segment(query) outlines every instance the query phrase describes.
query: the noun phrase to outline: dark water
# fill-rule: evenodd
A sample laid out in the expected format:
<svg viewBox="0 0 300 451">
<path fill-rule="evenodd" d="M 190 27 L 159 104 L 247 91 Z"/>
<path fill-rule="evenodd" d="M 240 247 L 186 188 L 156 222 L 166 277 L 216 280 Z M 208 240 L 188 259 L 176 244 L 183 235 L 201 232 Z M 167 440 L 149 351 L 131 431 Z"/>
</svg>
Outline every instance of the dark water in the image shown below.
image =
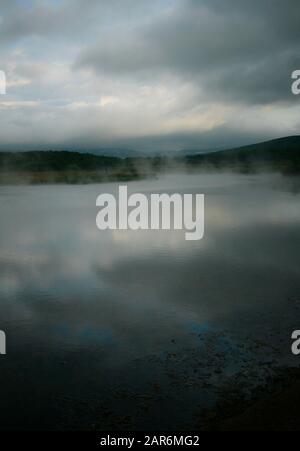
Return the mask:
<svg viewBox="0 0 300 451">
<path fill-rule="evenodd" d="M 170 175 L 160 180 L 130 183 L 128 188 L 134 192 L 174 192 L 206 194 L 206 231 L 204 241 L 187 243 L 182 232 L 100 232 L 96 227 L 96 198 L 102 192 L 117 193 L 118 185 L 11 187 L 0 187 L 0 328 L 7 333 L 7 356 L 0 356 L 0 429 L 170 429 L 168 430 L 201 428 L 202 414 L 234 390 L 235 396 L 248 397 L 258 385 L 266 386 L 277 368 L 299 364 L 299 359 L 291 355 L 291 332 L 300 328 L 300 255 L 300 219 L 299 194 L 292 183 L 277 176 L 205 175 L 190 176 Z"/>
</svg>

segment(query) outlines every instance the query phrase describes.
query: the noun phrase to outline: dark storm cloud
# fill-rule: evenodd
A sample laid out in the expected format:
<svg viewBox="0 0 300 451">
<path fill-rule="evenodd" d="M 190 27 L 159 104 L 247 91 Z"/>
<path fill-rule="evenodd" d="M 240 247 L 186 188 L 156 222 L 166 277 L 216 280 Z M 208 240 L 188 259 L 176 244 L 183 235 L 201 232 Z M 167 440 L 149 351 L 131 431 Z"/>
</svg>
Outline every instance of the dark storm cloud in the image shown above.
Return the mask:
<svg viewBox="0 0 300 451">
<path fill-rule="evenodd" d="M 15 42 L 20 39 L 32 36 L 43 37 L 47 38 L 51 36 L 52 38 L 65 39 L 72 37 L 77 42 L 88 41 L 92 39 L 92 35 L 96 35 L 105 23 L 122 22 L 125 14 L 129 18 L 137 13 L 144 13 L 150 9 L 146 2 L 138 0 L 56 0 L 49 1 L 31 0 L 1 0 L 1 9 L 0 14 L 4 19 L 0 29 L 0 45 Z M 152 4 L 156 5 L 159 0 L 154 0 Z"/>
<path fill-rule="evenodd" d="M 5 3 L 4 11 L 1 2 L 1 12 L 5 19 L 0 29 L 0 37 L 2 46 L 8 43 L 13 43 L 23 38 L 34 36 L 42 37 L 55 36 L 59 37 L 78 34 L 78 28 L 80 25 L 87 25 L 90 11 L 95 4 L 94 0 L 85 3 L 81 0 L 66 0 L 59 2 L 39 2 L 35 0 L 26 0 L 23 2 L 14 0 Z"/>
<path fill-rule="evenodd" d="M 291 73 L 300 67 L 300 57 L 298 50 L 300 39 L 299 16 L 300 11 L 299 0 L 116 0 L 0 0 L 0 69 L 6 72 L 8 84 L 7 95 L 0 98 L 0 150 L 13 149 L 96 149 L 102 147 L 129 147 L 151 151 L 187 148 L 211 149 L 228 147 L 298 133 L 300 105 L 299 98 L 291 94 Z"/>
<path fill-rule="evenodd" d="M 108 72 L 112 74 L 141 77 L 167 71 L 184 78 L 188 77 L 200 86 L 211 97 L 231 99 L 248 103 L 264 103 L 294 100 L 290 93 L 290 79 L 292 71 L 300 65 L 299 45 L 300 39 L 299 19 L 300 15 L 300 4 L 298 0 L 255 0 L 250 2 L 245 0 L 188 0 L 172 13 L 149 25 L 115 36 L 110 40 L 102 42 L 84 50 L 77 61 L 77 67 L 91 67 L 99 73 Z"/>
</svg>

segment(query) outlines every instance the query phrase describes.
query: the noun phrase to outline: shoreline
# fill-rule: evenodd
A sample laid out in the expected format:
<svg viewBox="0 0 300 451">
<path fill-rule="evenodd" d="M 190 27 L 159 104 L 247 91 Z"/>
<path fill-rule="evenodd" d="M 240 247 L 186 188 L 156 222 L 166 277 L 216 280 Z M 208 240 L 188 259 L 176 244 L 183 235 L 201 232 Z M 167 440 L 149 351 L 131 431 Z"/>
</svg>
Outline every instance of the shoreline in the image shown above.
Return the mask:
<svg viewBox="0 0 300 451">
<path fill-rule="evenodd" d="M 245 400 L 231 394 L 224 392 L 222 396 L 222 401 L 212 409 L 206 411 L 202 418 L 203 430 L 210 431 L 300 431 L 300 417 L 298 408 L 300 400 L 300 367 L 298 368 L 280 369 L 277 375 L 269 381 L 267 385 L 259 387 L 254 391 L 249 400 Z"/>
</svg>

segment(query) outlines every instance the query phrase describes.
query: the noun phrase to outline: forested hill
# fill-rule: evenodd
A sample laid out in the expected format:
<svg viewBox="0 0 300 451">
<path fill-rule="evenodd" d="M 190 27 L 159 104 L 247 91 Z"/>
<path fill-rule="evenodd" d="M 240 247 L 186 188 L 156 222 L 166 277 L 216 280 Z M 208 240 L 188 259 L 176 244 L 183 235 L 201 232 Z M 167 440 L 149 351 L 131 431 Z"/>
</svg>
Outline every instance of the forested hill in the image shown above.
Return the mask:
<svg viewBox="0 0 300 451">
<path fill-rule="evenodd" d="M 0 153 L 0 170 L 5 171 L 24 172 L 38 172 L 53 171 L 57 172 L 62 171 L 77 170 L 90 171 L 115 168 L 124 164 L 124 160 L 115 157 L 99 156 L 89 154 L 61 151 L 32 151 L 34 152 L 12 153 Z"/>
<path fill-rule="evenodd" d="M 11 184 L 31 184 L 66 183 L 71 184 L 84 183 L 96 183 L 114 181 L 121 181 L 134 180 L 145 176 L 137 167 L 137 163 L 134 159 L 92 155 L 92 154 L 63 151 L 32 151 L 34 152 L 12 153 L 0 153 L 0 185 Z"/>
<path fill-rule="evenodd" d="M 300 136 L 293 136 L 234 149 L 186 156 L 165 157 L 161 156 L 136 157 L 121 158 L 65 151 L 39 151 L 15 153 L 0 153 L 0 184 L 13 183 L 89 183 L 107 181 L 120 181 L 155 176 L 162 170 L 177 170 L 181 169 L 188 170 L 232 170 L 242 172 L 255 172 L 260 170 L 275 171 L 290 174 L 300 174 Z"/>
<path fill-rule="evenodd" d="M 278 170 L 284 172 L 289 172 L 300 173 L 300 136 L 291 136 L 293 137 L 282 138 L 257 144 L 242 147 L 229 150 L 225 150 L 204 154 L 200 154 L 186 157 L 185 160 L 188 165 L 198 167 L 199 165 L 204 167 L 208 166 L 219 169 L 234 168 L 242 170 L 249 171 L 260 169 L 265 169 Z"/>
</svg>

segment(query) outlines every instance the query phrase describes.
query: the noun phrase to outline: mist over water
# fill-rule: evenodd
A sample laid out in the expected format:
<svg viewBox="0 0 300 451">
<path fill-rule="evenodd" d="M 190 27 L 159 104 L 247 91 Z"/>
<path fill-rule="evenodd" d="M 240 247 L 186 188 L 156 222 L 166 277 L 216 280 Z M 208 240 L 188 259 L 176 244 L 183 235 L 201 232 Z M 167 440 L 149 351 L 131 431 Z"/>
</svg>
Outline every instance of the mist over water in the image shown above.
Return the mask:
<svg viewBox="0 0 300 451">
<path fill-rule="evenodd" d="M 200 174 L 196 175 L 171 174 L 158 179 L 128 183 L 129 193 L 158 193 L 205 194 L 205 238 L 198 242 L 185 241 L 184 232 L 132 231 L 99 231 L 96 226 L 96 197 L 103 192 L 117 195 L 118 184 L 75 186 L 36 186 L 0 187 L 0 328 L 7 333 L 7 356 L 0 359 L 0 386 L 2 405 L 0 428 L 88 428 L 105 429 L 160 428 L 179 429 L 197 427 L 201 410 L 215 404 L 223 385 L 241 374 L 243 367 L 250 366 L 254 377 L 246 380 L 245 389 L 250 391 L 274 369 L 296 364 L 290 352 L 291 331 L 300 328 L 297 317 L 300 295 L 300 233 L 299 193 L 294 183 L 277 175 Z"/>
</svg>

